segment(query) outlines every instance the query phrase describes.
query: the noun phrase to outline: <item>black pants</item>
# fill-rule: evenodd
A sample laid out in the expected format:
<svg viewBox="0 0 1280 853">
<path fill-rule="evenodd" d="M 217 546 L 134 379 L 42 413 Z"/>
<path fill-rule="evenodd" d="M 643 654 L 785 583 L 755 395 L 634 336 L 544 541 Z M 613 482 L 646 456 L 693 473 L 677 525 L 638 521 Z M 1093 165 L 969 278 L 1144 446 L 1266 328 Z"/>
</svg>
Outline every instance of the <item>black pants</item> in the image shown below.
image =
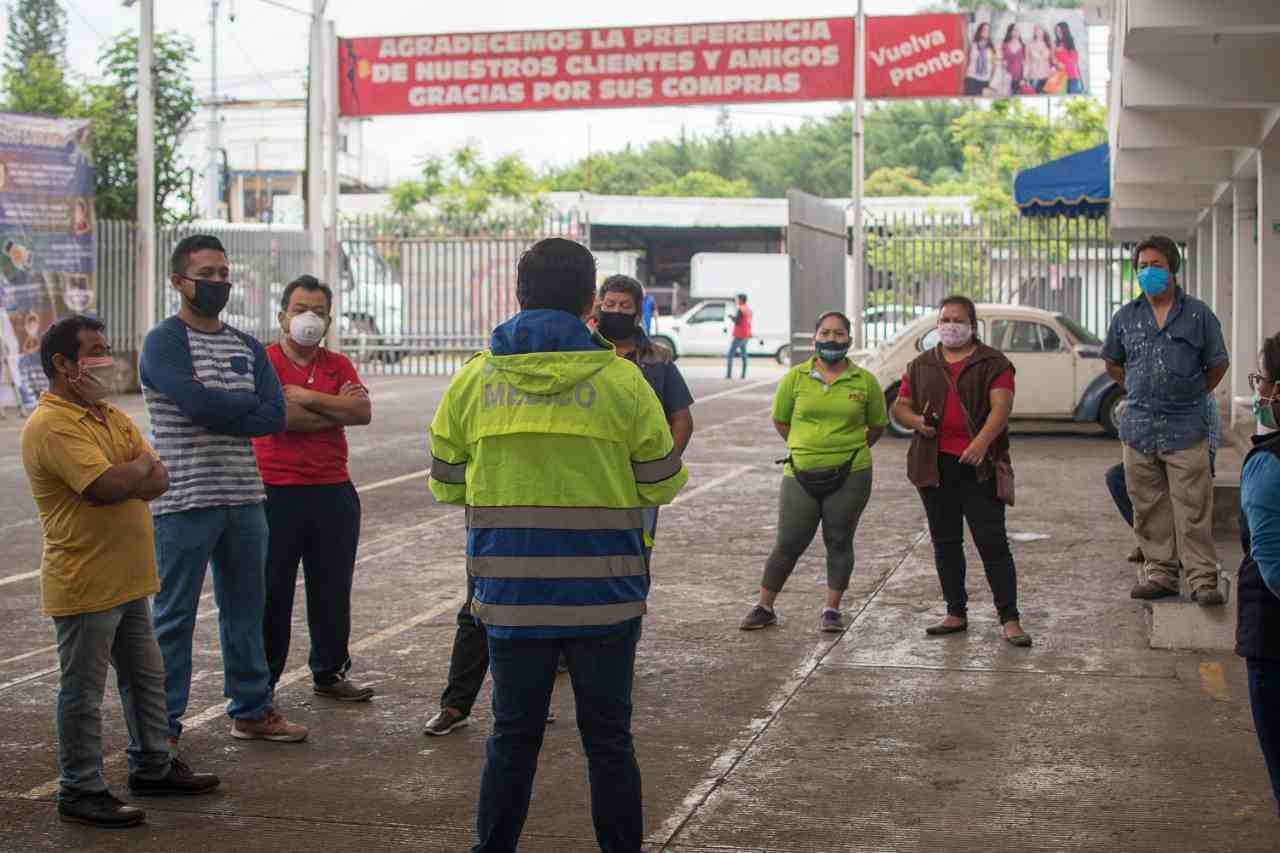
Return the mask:
<svg viewBox="0 0 1280 853">
<path fill-rule="evenodd" d="M 489 667 L 489 648 L 486 630 L 471 613 L 471 602 L 474 591 L 473 582 L 468 578 L 467 600 L 457 614 L 457 626 L 452 647 L 447 685 L 441 699 L 441 708 L 453 708 L 465 716 L 469 716 Z"/>
<path fill-rule="evenodd" d="M 1005 505 L 997 499 L 995 478 L 978 482 L 975 467 L 962 464 L 957 457 L 939 453 L 940 487 L 919 489 L 926 513 L 934 551 L 936 568 L 941 584 L 949 615 L 964 617 L 967 613 L 966 564 L 963 546 L 963 528 L 966 521 L 983 563 L 1001 624 L 1019 618 L 1016 601 L 1016 571 L 1008 540 L 1005 522 Z"/>
<path fill-rule="evenodd" d="M 309 664 L 316 684 L 325 685 L 339 680 L 350 668 L 349 644 L 352 583 L 361 522 L 361 505 L 355 489 L 350 483 L 313 486 L 266 486 L 269 539 L 266 573 L 266 600 L 263 624 L 265 650 L 273 687 L 286 667 L 290 642 L 292 614 L 299 562 L 303 567 L 311 648 Z"/>
<path fill-rule="evenodd" d="M 1255 727 L 1271 781 L 1277 804 L 1277 814 L 1280 815 L 1280 659 L 1247 658 L 1247 665 L 1249 691 Z"/>
</svg>

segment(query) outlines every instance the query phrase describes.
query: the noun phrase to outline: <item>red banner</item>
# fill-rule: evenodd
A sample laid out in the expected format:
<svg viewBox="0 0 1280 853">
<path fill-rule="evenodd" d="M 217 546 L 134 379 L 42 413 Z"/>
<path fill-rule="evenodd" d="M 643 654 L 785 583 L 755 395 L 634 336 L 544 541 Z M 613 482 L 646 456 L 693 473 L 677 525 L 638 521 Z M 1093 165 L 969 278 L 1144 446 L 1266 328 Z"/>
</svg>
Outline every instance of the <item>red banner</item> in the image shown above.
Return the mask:
<svg viewBox="0 0 1280 853">
<path fill-rule="evenodd" d="M 339 40 L 339 106 L 343 116 L 490 111 L 602 108 L 748 102 L 850 100 L 853 94 L 853 20 L 848 18 L 817 19 L 641 27 L 358 38 Z"/>
<path fill-rule="evenodd" d="M 871 99 L 922 98 L 960 95 L 963 89 L 967 59 L 966 24 L 969 16 L 958 14 L 928 14 L 930 15 L 873 17 L 867 18 L 866 96 Z"/>
</svg>

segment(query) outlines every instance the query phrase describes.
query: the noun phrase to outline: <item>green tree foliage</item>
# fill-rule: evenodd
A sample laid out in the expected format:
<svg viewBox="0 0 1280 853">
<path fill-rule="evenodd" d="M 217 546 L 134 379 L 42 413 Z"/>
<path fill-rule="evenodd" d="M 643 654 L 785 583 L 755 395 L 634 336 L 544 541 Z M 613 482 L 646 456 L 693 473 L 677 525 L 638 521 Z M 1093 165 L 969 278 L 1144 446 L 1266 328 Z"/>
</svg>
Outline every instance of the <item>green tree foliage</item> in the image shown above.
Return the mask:
<svg viewBox="0 0 1280 853">
<path fill-rule="evenodd" d="M 5 72 L 18 75 L 26 71 L 30 61 L 37 56 L 46 57 L 59 67 L 65 66 L 67 15 L 58 0 L 18 0 L 6 4 L 9 19 L 6 41 Z"/>
<path fill-rule="evenodd" d="M 753 196 L 751 185 L 744 179 L 730 180 L 716 174 L 695 170 L 669 181 L 644 188 L 638 194 L 644 196 L 713 197 L 735 197 L 744 198 Z"/>
<path fill-rule="evenodd" d="M 864 195 L 871 197 L 910 196 L 923 196 L 931 194 L 929 186 L 918 178 L 914 167 L 886 166 L 878 169 L 867 177 L 864 186 Z"/>
<path fill-rule="evenodd" d="M 5 93 L 4 110 L 15 113 L 57 117 L 69 115 L 75 111 L 78 103 L 78 94 L 68 83 L 64 68 L 51 56 L 44 54 L 34 54 L 26 62 L 25 70 L 16 72 L 5 69 L 3 76 Z"/>
<path fill-rule="evenodd" d="M 466 233 L 482 231 L 530 231 L 536 229 L 549 208 L 543 195 L 547 186 L 518 155 L 507 155 L 487 164 L 474 145 L 468 144 L 458 148 L 446 157 L 428 157 L 423 162 L 418 177 L 399 182 L 391 187 L 391 209 L 396 215 L 417 219 L 420 227 Z M 418 208 L 429 205 L 431 212 L 424 214 Z"/>
<path fill-rule="evenodd" d="M 97 187 L 96 211 L 100 219 L 135 219 L 137 204 L 137 65 L 138 37 L 127 33 L 114 38 L 100 56 L 100 72 L 105 82 L 86 85 L 77 114 L 91 120 Z M 158 222 L 188 221 L 193 213 L 193 170 L 180 157 L 179 146 L 197 111 L 195 91 L 187 69 L 195 46 L 186 38 L 175 33 L 161 33 L 156 35 L 154 59 L 156 213 Z"/>
</svg>

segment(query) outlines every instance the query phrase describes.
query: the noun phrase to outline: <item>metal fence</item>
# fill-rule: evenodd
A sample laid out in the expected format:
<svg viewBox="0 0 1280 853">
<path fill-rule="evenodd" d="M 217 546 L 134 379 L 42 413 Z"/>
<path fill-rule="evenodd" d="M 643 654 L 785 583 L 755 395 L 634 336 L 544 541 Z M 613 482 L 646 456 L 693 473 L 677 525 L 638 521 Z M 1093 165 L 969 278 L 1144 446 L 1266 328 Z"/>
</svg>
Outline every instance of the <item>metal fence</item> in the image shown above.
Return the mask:
<svg viewBox="0 0 1280 853">
<path fill-rule="evenodd" d="M 1134 294 L 1126 248 L 1108 238 L 1106 219 L 1062 218 L 1027 218 L 1016 215 L 925 214 L 894 217 L 868 224 L 866 255 L 866 305 L 863 315 L 868 342 L 881 342 L 938 304 L 945 295 L 958 292 L 978 302 L 1026 305 L 1064 314 L 1100 338 L 1104 336 L 1112 314 Z"/>
</svg>

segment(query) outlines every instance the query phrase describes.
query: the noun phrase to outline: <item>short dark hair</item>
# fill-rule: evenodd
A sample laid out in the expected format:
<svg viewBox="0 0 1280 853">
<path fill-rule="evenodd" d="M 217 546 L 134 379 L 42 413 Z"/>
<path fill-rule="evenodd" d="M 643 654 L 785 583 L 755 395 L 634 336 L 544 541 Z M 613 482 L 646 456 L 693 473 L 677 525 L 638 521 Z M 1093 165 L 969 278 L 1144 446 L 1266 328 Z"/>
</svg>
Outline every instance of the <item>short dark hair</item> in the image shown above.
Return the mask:
<svg viewBox="0 0 1280 853">
<path fill-rule="evenodd" d="M 1143 251 L 1150 249 L 1158 252 L 1165 257 L 1171 274 L 1176 275 L 1181 267 L 1181 257 L 1176 243 L 1169 237 L 1162 235 L 1151 235 L 1142 240 L 1135 248 L 1132 255 L 1132 264 L 1136 272 L 1139 257 Z"/>
<path fill-rule="evenodd" d="M 80 330 L 101 331 L 105 329 L 104 323 L 93 317 L 77 315 L 57 321 L 42 336 L 40 344 L 40 353 L 42 369 L 48 379 L 52 381 L 56 373 L 52 358 L 59 354 L 70 360 L 78 360 L 81 345 L 79 337 Z"/>
<path fill-rule="evenodd" d="M 1273 382 L 1280 381 L 1280 332 L 1264 340 L 1261 351 L 1262 368 L 1267 379 Z"/>
<path fill-rule="evenodd" d="M 292 294 L 299 288 L 311 292 L 320 291 L 326 299 L 326 307 L 332 310 L 333 300 L 333 293 L 330 287 L 322 283 L 315 277 L 308 274 L 304 274 L 295 279 L 286 286 L 282 295 L 280 306 L 282 311 L 287 310 Z"/>
<path fill-rule="evenodd" d="M 963 307 L 969 316 L 971 325 L 974 327 L 975 338 L 976 336 L 978 321 L 976 307 L 973 301 L 968 297 L 958 294 L 951 294 L 942 299 L 939 305 L 939 312 L 950 305 L 959 305 Z"/>
<path fill-rule="evenodd" d="M 599 290 L 598 295 L 601 300 L 607 293 L 622 293 L 631 297 L 639 310 L 644 300 L 644 288 L 634 277 L 622 274 L 616 274 L 606 278 Z"/>
<path fill-rule="evenodd" d="M 835 317 L 840 319 L 846 331 L 851 333 L 852 325 L 849 317 L 841 311 L 832 310 L 823 313 L 818 318 L 815 325 L 815 332 L 819 329 L 824 321 L 829 318 Z"/>
<path fill-rule="evenodd" d="M 215 250 L 226 254 L 226 250 L 218 238 L 212 235 L 204 234 L 196 234 L 187 237 L 180 241 L 174 249 L 170 259 L 170 273 L 176 275 L 185 275 L 191 255 L 201 250 Z"/>
<path fill-rule="evenodd" d="M 744 293 L 739 293 L 735 298 L 740 302 L 745 303 L 749 300 L 747 294 Z"/>
<path fill-rule="evenodd" d="M 579 317 L 595 295 L 596 262 L 594 257 L 586 247 L 574 241 L 563 238 L 546 238 L 536 243 L 522 254 L 519 260 L 517 274 L 517 300 L 522 310 L 549 309 L 562 310 Z"/>
</svg>

